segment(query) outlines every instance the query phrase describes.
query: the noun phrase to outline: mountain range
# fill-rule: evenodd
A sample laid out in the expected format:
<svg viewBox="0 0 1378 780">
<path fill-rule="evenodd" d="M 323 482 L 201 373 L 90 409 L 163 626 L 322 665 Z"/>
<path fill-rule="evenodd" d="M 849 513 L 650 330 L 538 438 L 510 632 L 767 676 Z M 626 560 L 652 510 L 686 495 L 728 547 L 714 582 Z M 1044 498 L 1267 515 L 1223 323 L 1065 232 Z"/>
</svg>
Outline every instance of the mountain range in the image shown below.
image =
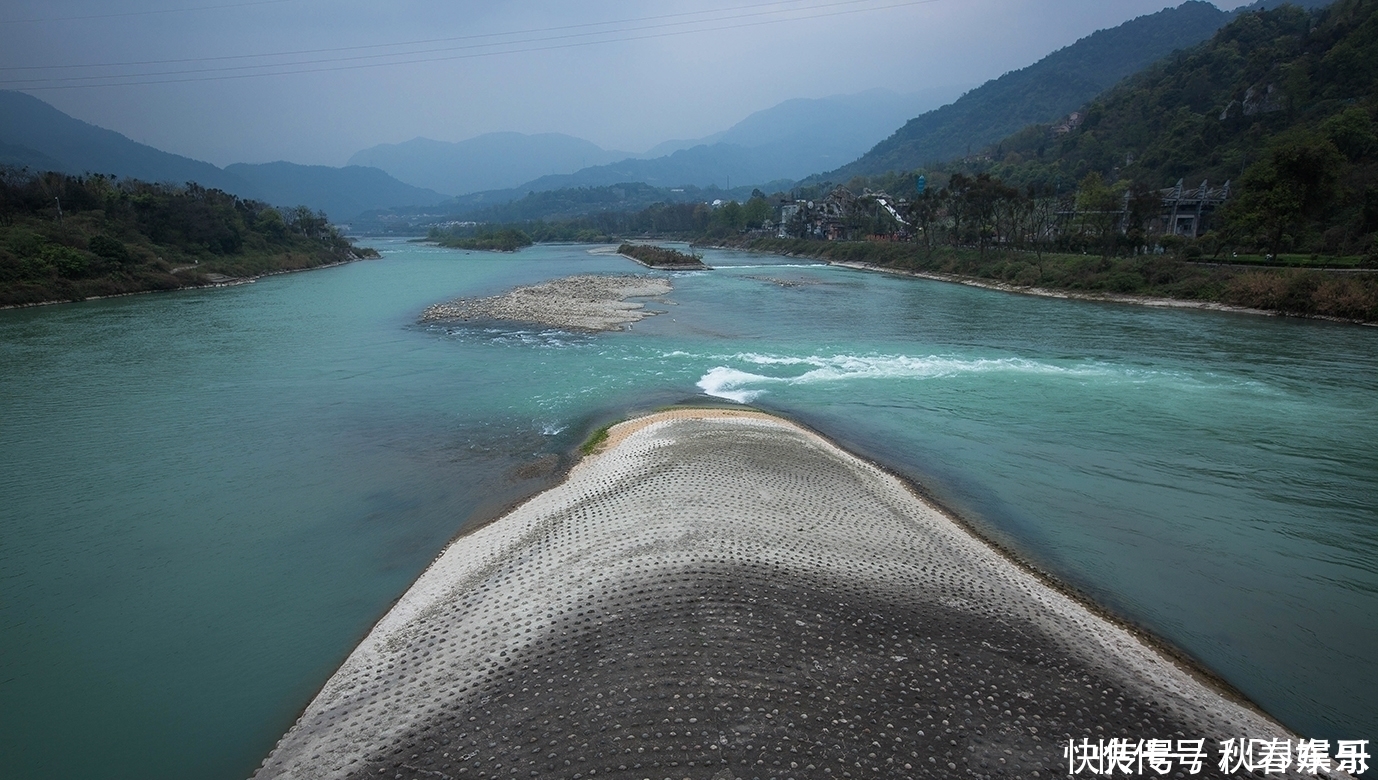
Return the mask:
<svg viewBox="0 0 1378 780">
<path fill-rule="evenodd" d="M 112 174 L 155 182 L 197 182 L 203 186 L 232 192 L 245 184 L 212 164 L 165 152 L 136 142 L 123 135 L 73 118 L 37 98 L 16 91 L 0 91 L 0 163 L 75 174 L 92 173 Z"/>
<path fill-rule="evenodd" d="M 730 180 L 754 184 L 795 179 L 857 157 L 910 117 L 955 98 L 960 89 L 948 87 L 903 94 L 881 89 L 814 99 L 793 99 L 754 113 L 724 131 L 697 139 L 665 141 L 641 155 L 605 150 L 588 141 L 558 134 L 491 133 L 454 143 L 418 138 L 404 143 L 378 145 L 354 154 L 349 164 L 378 167 L 403 182 L 456 195 L 511 189 L 511 198 L 533 191 L 639 182 L 659 186 L 727 186 Z"/>
<path fill-rule="evenodd" d="M 813 99 L 793 99 L 754 113 L 724 132 L 692 141 L 670 141 L 656 147 L 643 157 L 584 169 L 571 174 L 542 177 L 522 185 L 520 189 L 542 191 L 572 187 L 595 187 L 635 181 L 656 186 L 730 187 L 731 182 L 758 185 L 794 180 L 858 156 L 911 116 L 944 103 L 960 94 L 960 90 L 949 86 L 904 95 L 885 89 Z M 651 156 L 665 150 L 673 150 L 662 156 Z"/>
<path fill-rule="evenodd" d="M 532 191 L 638 182 L 661 186 L 705 186 L 772 182 L 782 185 L 821 167 L 859 154 L 908 116 L 956 94 L 954 87 L 903 95 L 879 89 L 851 95 L 791 100 L 755 113 L 725 131 L 701 139 L 670 141 L 647 154 L 675 150 L 650 159 L 603 149 L 587 141 L 562 134 L 492 133 L 455 143 L 419 138 L 400 144 L 374 146 L 356 153 L 345 168 L 288 163 L 236 164 L 223 168 L 140 144 L 116 132 L 77 120 L 36 98 L 19 92 L 0 92 L 0 164 L 75 174 L 102 173 L 151 181 L 196 182 L 204 186 L 282 206 L 305 205 L 325 212 L 335 221 L 348 221 L 365 212 L 403 207 L 430 207 L 447 201 L 446 194 L 461 193 L 450 205 L 457 209 L 511 202 Z"/>
<path fill-rule="evenodd" d="M 606 150 L 586 140 L 558 133 L 529 135 L 513 132 L 494 132 L 457 142 L 446 142 L 419 137 L 403 143 L 378 145 L 358 152 L 350 158 L 349 164 L 375 167 L 408 184 L 454 195 L 516 187 L 544 175 L 566 173 L 631 157 L 630 153 Z"/>
<path fill-rule="evenodd" d="M 660 188 L 690 187 L 731 189 L 732 185 L 759 185 L 768 190 L 788 189 L 793 179 L 812 184 L 917 167 L 979 151 L 1033 123 L 1047 123 L 1069 114 L 1126 77 L 1178 51 L 1203 42 L 1240 13 L 1282 5 L 1286 0 L 1262 0 L 1231 14 L 1200 0 L 1189 1 L 1088 36 L 1025 68 L 1006 74 L 941 105 L 947 96 L 936 90 L 905 97 L 883 90 L 811 100 L 791 100 L 752 115 L 727 130 L 701 139 L 668 141 L 639 156 L 563 174 L 547 175 L 500 190 L 468 194 L 442 207 L 457 215 L 493 215 L 493 207 L 528 195 L 567 188 L 598 188 L 636 182 Z M 1301 0 L 1304 6 L 1323 6 L 1327 0 Z"/>
<path fill-rule="evenodd" d="M 118 133 L 74 119 L 33 96 L 0 90 L 0 164 L 79 174 L 93 172 L 154 181 L 189 182 L 281 206 L 307 205 L 340 222 L 371 212 L 409 208 L 460 215 L 514 201 L 532 192 L 601 187 L 637 182 L 661 188 L 692 187 L 729 190 L 732 184 L 784 189 L 800 178 L 812 183 L 914 168 L 977 151 L 1031 124 L 1052 122 L 1072 112 L 1126 77 L 1175 52 L 1205 40 L 1240 12 L 1281 5 L 1283 0 L 1261 0 L 1232 15 L 1200 0 L 1189 2 L 1094 33 L 1024 69 L 1005 74 L 943 105 L 958 90 L 936 89 L 905 95 L 878 89 L 850 95 L 791 100 L 753 114 L 726 130 L 703 138 L 667 141 L 638 156 L 602 148 L 588 141 L 561 134 L 493 133 L 454 143 L 423 138 L 361 150 L 342 168 L 287 163 L 237 164 L 223 168 L 140 144 Z M 1325 5 L 1325 0 L 1300 0 L 1309 7 Z"/>
<path fill-rule="evenodd" d="M 865 153 L 854 147 L 851 161 L 839 167 L 832 163 L 846 154 L 826 158 L 806 153 L 845 133 L 833 115 L 860 114 L 883 115 L 885 100 L 895 95 L 881 90 L 812 101 L 790 101 L 753 115 L 727 131 L 695 141 L 669 141 L 647 152 L 671 151 L 659 159 L 634 158 L 565 174 L 542 177 L 510 189 L 466 195 L 440 207 L 456 217 L 485 219 L 499 214 L 564 215 L 570 207 L 569 198 L 542 198 L 540 193 L 567 188 L 603 188 L 637 181 L 663 189 L 688 186 L 729 189 L 731 185 L 759 185 L 768 191 L 789 189 L 794 178 L 804 185 L 846 181 L 854 176 L 913 170 L 928 164 L 977 152 L 1031 124 L 1052 122 L 1073 112 L 1118 82 L 1177 51 L 1199 44 L 1241 13 L 1284 4 L 1284 0 L 1263 0 L 1230 14 L 1206 2 L 1192 0 L 1088 36 L 1023 69 L 1008 73 L 958 97 L 955 101 L 925 113 L 891 115 L 890 127 L 903 126 Z M 807 159 L 815 174 L 787 167 Z M 847 140 L 854 144 L 864 141 L 865 131 L 857 131 Z M 1326 0 L 1304 0 L 1305 5 L 1324 5 Z M 510 209 L 496 207 L 520 198 Z"/>
<path fill-rule="evenodd" d="M 288 208 L 304 204 L 341 222 L 366 211 L 403 206 L 438 204 L 447 198 L 442 194 L 402 183 L 375 168 L 307 166 L 284 162 L 233 165 L 223 169 L 209 163 L 162 151 L 132 140 L 122 134 L 75 119 L 35 97 L 16 91 L 0 91 L 0 164 L 73 174 L 99 173 L 154 182 L 197 183 L 202 186 Z"/>
</svg>

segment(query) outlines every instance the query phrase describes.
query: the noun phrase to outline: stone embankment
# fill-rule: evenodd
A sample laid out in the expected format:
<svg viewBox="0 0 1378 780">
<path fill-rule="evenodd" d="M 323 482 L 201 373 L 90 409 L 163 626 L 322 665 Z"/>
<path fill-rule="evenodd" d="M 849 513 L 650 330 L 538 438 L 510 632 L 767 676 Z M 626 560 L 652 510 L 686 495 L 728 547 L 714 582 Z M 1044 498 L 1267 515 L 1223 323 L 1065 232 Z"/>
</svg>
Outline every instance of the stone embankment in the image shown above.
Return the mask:
<svg viewBox="0 0 1378 780">
<path fill-rule="evenodd" d="M 1211 687 L 1152 647 L 997 553 L 894 477 L 789 422 L 749 412 L 681 410 L 614 426 L 601 452 L 579 463 L 564 482 L 451 545 L 358 646 L 264 763 L 256 778 L 584 778 L 591 780 L 786 778 L 1049 778 L 1068 774 L 1064 749 L 1069 740 L 1147 739 L 1207 741 L 1200 777 L 1221 777 L 1215 740 L 1239 737 L 1288 739 L 1292 735 L 1263 714 Z"/>
<path fill-rule="evenodd" d="M 421 322 L 501 320 L 535 324 L 565 329 L 591 331 L 613 331 L 657 313 L 645 309 L 643 303 L 630 302 L 626 299 L 662 296 L 670 292 L 673 287 L 666 278 L 632 275 L 605 276 L 595 275 L 579 275 L 516 288 L 501 295 L 484 298 L 459 299 L 430 306 L 421 315 Z"/>
</svg>

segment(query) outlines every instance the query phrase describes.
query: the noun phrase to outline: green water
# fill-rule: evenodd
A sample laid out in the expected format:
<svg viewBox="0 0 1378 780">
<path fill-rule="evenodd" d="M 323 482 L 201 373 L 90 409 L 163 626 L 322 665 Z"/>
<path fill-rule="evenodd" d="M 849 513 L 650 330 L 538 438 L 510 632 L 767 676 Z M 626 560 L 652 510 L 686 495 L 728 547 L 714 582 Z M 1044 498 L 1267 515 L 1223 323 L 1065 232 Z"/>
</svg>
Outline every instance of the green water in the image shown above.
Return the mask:
<svg viewBox="0 0 1378 780">
<path fill-rule="evenodd" d="M 572 273 L 640 271 L 622 258 L 590 256 L 583 247 L 539 246 L 510 256 L 381 243 L 384 259 L 232 287 L 0 313 L 0 776 L 23 778 L 242 778 L 250 773 L 336 665 L 454 534 L 547 483 L 540 476 L 590 430 L 617 416 L 681 402 L 744 402 L 796 418 L 921 482 L 946 504 L 1034 562 L 1186 650 L 1293 728 L 1317 738 L 1378 739 L 1378 330 L 1330 323 L 1046 300 L 740 254 L 709 252 L 715 272 L 678 274 L 663 313 L 625 332 L 590 336 L 503 325 L 420 327 L 415 317 L 429 303 Z"/>
</svg>

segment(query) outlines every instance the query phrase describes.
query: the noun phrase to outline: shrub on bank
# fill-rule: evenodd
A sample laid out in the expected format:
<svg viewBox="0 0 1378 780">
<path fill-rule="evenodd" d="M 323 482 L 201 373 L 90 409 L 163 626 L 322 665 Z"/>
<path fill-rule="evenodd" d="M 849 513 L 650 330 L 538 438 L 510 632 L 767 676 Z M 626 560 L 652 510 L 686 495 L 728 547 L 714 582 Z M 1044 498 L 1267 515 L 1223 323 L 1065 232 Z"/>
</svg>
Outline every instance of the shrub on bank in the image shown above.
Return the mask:
<svg viewBox="0 0 1378 780">
<path fill-rule="evenodd" d="M 698 256 L 681 252 L 671 249 L 652 245 L 623 243 L 618 248 L 619 254 L 634 258 L 652 267 L 706 267 Z"/>
</svg>

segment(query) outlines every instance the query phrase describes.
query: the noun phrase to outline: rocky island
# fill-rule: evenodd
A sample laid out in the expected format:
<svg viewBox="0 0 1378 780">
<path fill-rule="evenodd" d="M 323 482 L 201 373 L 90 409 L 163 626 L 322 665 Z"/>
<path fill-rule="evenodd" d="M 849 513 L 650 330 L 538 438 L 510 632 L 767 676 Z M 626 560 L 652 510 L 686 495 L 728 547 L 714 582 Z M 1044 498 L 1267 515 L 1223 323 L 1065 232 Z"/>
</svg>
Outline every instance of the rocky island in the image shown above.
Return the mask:
<svg viewBox="0 0 1378 780">
<path fill-rule="evenodd" d="M 460 299 L 430 306 L 421 315 L 422 322 L 499 320 L 530 323 L 552 327 L 588 331 L 613 331 L 657 313 L 645 310 L 643 303 L 628 302 L 629 298 L 655 297 L 669 293 L 673 287 L 667 279 L 634 275 L 578 275 L 516 288 L 504 294 L 485 298 Z"/>
<path fill-rule="evenodd" d="M 685 253 L 677 250 L 652 245 L 623 243 L 618 248 L 617 253 L 646 267 L 662 270 L 711 270 L 697 255 Z"/>
</svg>

